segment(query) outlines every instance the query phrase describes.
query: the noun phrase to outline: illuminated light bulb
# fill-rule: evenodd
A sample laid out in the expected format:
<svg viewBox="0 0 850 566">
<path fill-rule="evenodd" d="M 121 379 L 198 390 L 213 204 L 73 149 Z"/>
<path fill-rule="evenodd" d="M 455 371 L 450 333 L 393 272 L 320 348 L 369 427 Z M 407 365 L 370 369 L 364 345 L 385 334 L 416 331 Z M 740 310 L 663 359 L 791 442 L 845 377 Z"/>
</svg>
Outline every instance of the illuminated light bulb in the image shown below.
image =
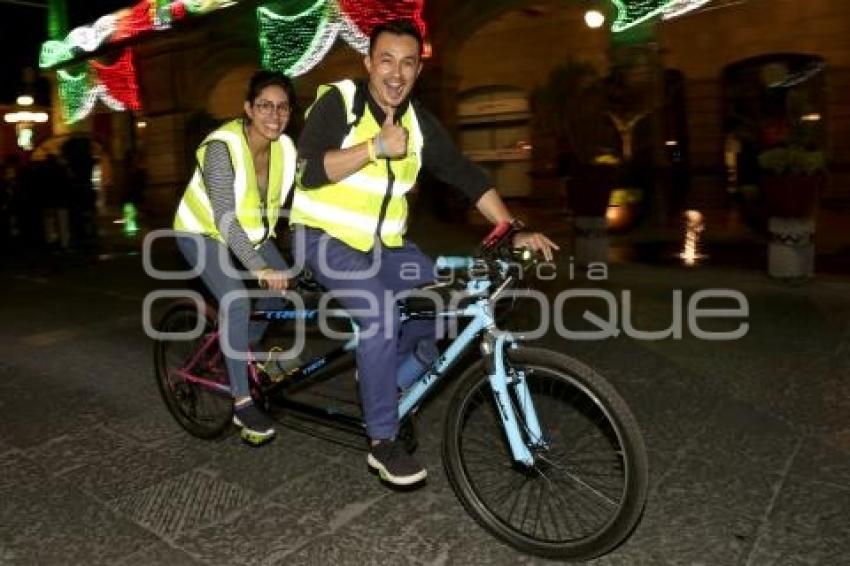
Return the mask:
<svg viewBox="0 0 850 566">
<path fill-rule="evenodd" d="M 584 15 L 584 20 L 587 26 L 592 29 L 596 29 L 601 27 L 605 22 L 605 17 L 600 11 L 596 10 L 588 10 Z"/>
</svg>

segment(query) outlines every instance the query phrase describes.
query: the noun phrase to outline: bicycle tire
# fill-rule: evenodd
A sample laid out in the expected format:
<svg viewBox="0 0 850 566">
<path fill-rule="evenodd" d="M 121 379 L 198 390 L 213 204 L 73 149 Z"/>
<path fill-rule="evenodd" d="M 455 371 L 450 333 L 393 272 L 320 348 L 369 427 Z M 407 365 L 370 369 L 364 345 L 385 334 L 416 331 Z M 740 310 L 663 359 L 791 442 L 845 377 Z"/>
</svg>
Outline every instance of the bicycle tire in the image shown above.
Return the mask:
<svg viewBox="0 0 850 566">
<path fill-rule="evenodd" d="M 212 439 L 220 436 L 232 422 L 232 399 L 229 393 L 215 390 L 207 386 L 187 381 L 176 372 L 177 368 L 184 368 L 208 337 L 218 329 L 216 310 L 207 304 L 203 312 L 199 312 L 197 305 L 190 301 L 178 301 L 167 310 L 157 327 L 160 332 L 188 332 L 197 326 L 199 316 L 203 316 L 203 331 L 200 337 L 191 340 L 157 339 L 154 345 L 154 363 L 157 385 L 164 402 L 170 413 L 180 426 L 194 436 L 204 439 Z M 224 385 L 229 383 L 223 357 L 216 340 L 198 359 L 190 370 L 197 375 Z"/>
<path fill-rule="evenodd" d="M 544 437 L 548 439 L 548 448 L 535 449 L 535 464 L 530 468 L 514 462 L 499 418 L 483 361 L 476 362 L 460 377 L 447 409 L 443 443 L 443 461 L 450 484 L 468 513 L 487 530 L 516 549 L 539 556 L 564 560 L 585 560 L 605 554 L 627 539 L 641 517 L 648 488 L 648 461 L 642 435 L 630 409 L 610 384 L 589 367 L 562 354 L 543 349 L 522 347 L 508 351 L 508 366 L 524 371 Z M 577 524 L 575 514 L 597 503 L 612 509 L 583 532 L 567 532 Z M 526 518 L 536 492 L 537 517 L 531 530 L 526 528 Z M 521 497 L 526 497 L 519 526 L 510 521 Z M 495 491 L 493 479 L 500 474 L 509 477 L 501 492 Z M 553 411 L 550 398 L 563 393 L 570 396 Z M 592 450 L 605 449 L 610 443 L 613 455 L 600 459 Z M 502 492 L 512 505 L 506 517 L 502 509 Z M 593 418 L 599 418 L 598 428 L 591 429 Z M 583 432 L 570 440 L 570 430 Z M 546 522 L 539 529 L 542 508 Z M 483 419 L 484 428 L 475 429 Z M 477 455 L 477 443 L 483 443 Z M 621 485 L 609 486 L 614 481 Z"/>
</svg>

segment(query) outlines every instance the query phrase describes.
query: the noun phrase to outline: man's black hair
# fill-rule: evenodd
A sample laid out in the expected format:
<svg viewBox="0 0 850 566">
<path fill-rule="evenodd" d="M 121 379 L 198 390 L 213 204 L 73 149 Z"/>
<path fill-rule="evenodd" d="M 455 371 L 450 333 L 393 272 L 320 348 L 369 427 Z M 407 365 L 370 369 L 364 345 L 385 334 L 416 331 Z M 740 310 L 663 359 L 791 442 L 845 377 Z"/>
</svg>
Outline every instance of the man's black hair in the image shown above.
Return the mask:
<svg viewBox="0 0 850 566">
<path fill-rule="evenodd" d="M 378 36 L 383 33 L 391 33 L 396 35 L 413 37 L 418 43 L 420 57 L 422 53 L 424 41 L 421 32 L 411 19 L 394 19 L 376 25 L 372 30 L 370 35 L 369 52 L 371 57 L 373 47 L 376 43 Z"/>
</svg>

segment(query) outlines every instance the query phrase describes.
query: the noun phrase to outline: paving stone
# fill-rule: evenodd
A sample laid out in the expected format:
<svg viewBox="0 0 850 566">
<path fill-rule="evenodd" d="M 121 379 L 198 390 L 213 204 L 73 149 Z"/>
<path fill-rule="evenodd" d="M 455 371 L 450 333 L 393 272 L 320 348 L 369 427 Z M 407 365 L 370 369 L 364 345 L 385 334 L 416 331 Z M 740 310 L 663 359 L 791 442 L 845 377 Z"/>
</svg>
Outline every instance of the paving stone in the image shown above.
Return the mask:
<svg viewBox="0 0 850 566">
<path fill-rule="evenodd" d="M 761 519 L 781 478 L 780 473 L 772 473 L 766 470 L 756 470 L 739 466 L 734 460 L 725 461 L 709 460 L 701 458 L 685 458 L 663 480 L 654 494 L 654 505 L 672 513 L 679 509 L 716 509 L 757 520 Z"/>
<path fill-rule="evenodd" d="M 4 501 L 0 509 L 0 525 L 14 525 L 0 530 L 0 556 L 9 563 L 22 564 L 113 564 L 120 558 L 154 542 L 155 538 L 148 532 L 118 516 L 112 511 L 77 490 L 73 484 L 49 476 L 20 453 L 0 456 L 0 500 Z"/>
<path fill-rule="evenodd" d="M 757 410 L 746 404 L 730 401 L 720 404 L 707 418 L 710 424 L 698 438 L 698 442 L 692 453 L 701 458 L 723 462 L 734 462 L 738 465 L 758 470 L 767 473 L 777 473 L 783 469 L 801 437 L 801 433 L 774 417 Z"/>
<path fill-rule="evenodd" d="M 138 327 L 138 301 L 153 284 L 140 275 L 137 259 L 123 263 L 90 265 L 86 259 L 37 282 L 21 280 L 0 304 L 6 331 L 0 343 L 0 553 L 0 564 L 58 563 L 184 564 L 308 563 L 373 564 L 536 564 L 545 562 L 519 554 L 495 540 L 468 517 L 448 485 L 440 461 L 442 417 L 452 384 L 420 412 L 420 456 L 430 469 L 427 486 L 410 494 L 389 491 L 366 471 L 364 441 L 359 437 L 346 436 L 352 449 L 282 427 L 274 444 L 252 452 L 233 433 L 211 443 L 185 435 L 165 410 L 151 374 L 150 344 Z M 645 432 L 651 463 L 653 489 L 646 513 L 631 539 L 593 565 L 843 564 L 847 562 L 850 431 L 847 371 L 850 367 L 850 284 L 844 279 L 825 284 L 821 277 L 802 287 L 787 288 L 756 273 L 708 268 L 695 270 L 618 265 L 602 288 L 634 291 L 636 326 L 656 329 L 669 322 L 669 288 L 731 287 L 743 290 L 751 303 L 750 332 L 742 341 L 715 345 L 691 338 L 648 343 L 624 338 L 593 342 L 567 342 L 552 334 L 539 341 L 593 366 L 614 384 L 631 406 Z M 770 514 L 765 517 L 773 489 L 802 437 L 802 442 Z M 108 279 L 119 294 L 102 299 L 89 282 Z M 68 325 L 57 325 L 54 314 L 69 305 Z M 21 328 L 41 346 L 20 346 Z M 576 302 L 567 314 L 579 318 L 585 306 Z M 99 427 L 106 427 L 111 442 L 103 442 Z M 319 392 L 337 394 L 330 382 Z M 156 536 L 174 536 L 173 547 Z M 550 290 L 557 293 L 566 283 L 560 280 Z M 350 381 L 339 387 L 350 398 Z M 23 326 L 8 323 L 14 316 Z"/>
<path fill-rule="evenodd" d="M 339 530 L 318 537 L 287 558 L 288 564 L 424 564 L 502 564 L 533 563 L 531 560 L 495 539 L 478 526 L 465 513 L 460 504 L 450 498 L 422 489 L 409 493 L 395 493 L 385 498 Z"/>
<path fill-rule="evenodd" d="M 755 537 L 759 524 L 757 520 L 718 509 L 696 508 L 686 506 L 656 505 L 651 502 L 631 539 L 616 550 L 616 557 L 612 556 L 610 562 L 603 558 L 602 564 L 627 564 L 709 566 L 738 563 Z"/>
<path fill-rule="evenodd" d="M 335 464 L 325 464 L 310 474 L 290 483 L 285 483 L 269 497 L 249 507 L 239 514 L 228 517 L 220 523 L 199 529 L 195 532 L 178 537 L 176 544 L 191 555 L 205 561 L 221 564 L 257 564 L 288 563 L 288 555 L 310 540 L 326 532 L 332 532 L 348 522 L 357 522 L 360 515 L 389 494 L 374 478 L 351 476 L 348 471 Z"/>
<path fill-rule="evenodd" d="M 189 435 L 186 431 L 177 423 L 167 410 L 161 399 L 157 397 L 153 402 L 153 408 L 149 405 L 145 413 L 124 417 L 112 418 L 102 424 L 112 433 L 131 440 L 147 444 L 154 444 L 161 443 L 180 435 Z"/>
<path fill-rule="evenodd" d="M 812 565 L 816 564 L 831 565 L 846 564 L 850 551 L 850 490 L 836 488 L 820 483 L 806 481 L 790 476 L 778 498 L 764 531 L 753 549 L 748 563 L 755 565 Z"/>
<path fill-rule="evenodd" d="M 211 460 L 203 466 L 207 472 L 216 477 L 242 486 L 257 494 L 265 495 L 333 461 L 328 453 L 334 450 L 334 445 L 293 431 L 279 430 L 278 437 L 268 445 L 257 448 L 246 445 L 236 435 L 211 447 Z"/>
<path fill-rule="evenodd" d="M 737 467 L 733 462 L 718 462 L 695 459 L 686 459 L 666 477 L 648 502 L 644 515 L 630 540 L 617 550 L 616 555 L 599 560 L 600 564 L 664 564 L 703 565 L 736 564 L 752 545 L 758 533 L 758 528 L 780 476 Z"/>
<path fill-rule="evenodd" d="M 159 448 L 133 447 L 111 453 L 98 460 L 76 468 L 61 476 L 78 486 L 82 490 L 104 501 L 112 500 L 181 474 L 204 463 L 209 460 L 209 454 L 199 451 L 188 451 L 180 447 L 168 447 Z"/>
<path fill-rule="evenodd" d="M 214 523 L 247 506 L 254 500 L 254 495 L 235 484 L 220 480 L 198 471 L 191 471 L 158 483 L 150 487 L 110 501 L 110 505 L 120 513 L 165 539 L 175 539 L 181 532 L 189 531 L 208 524 Z"/>
<path fill-rule="evenodd" d="M 104 429 L 97 426 L 93 426 L 83 431 L 54 438 L 33 448 L 26 450 L 25 454 L 52 475 L 62 475 L 74 469 L 105 457 L 117 451 L 132 448 L 135 444 Z"/>
<path fill-rule="evenodd" d="M 850 490 L 850 452 L 838 450 L 822 444 L 810 438 L 806 438 L 800 450 L 795 458 L 789 473 L 793 477 L 805 480 L 828 483 L 836 487 Z"/>
<path fill-rule="evenodd" d="M 160 541 L 148 547 L 131 554 L 119 561 L 115 563 L 115 566 L 139 566 L 148 565 L 152 566 L 157 565 L 180 566 L 203 566 L 203 563 L 195 559 L 188 554 L 181 550 L 170 546 L 167 542 Z"/>
<path fill-rule="evenodd" d="M 712 396 L 705 396 L 687 389 L 678 383 L 667 381 L 657 381 L 649 383 L 627 384 L 622 382 L 619 387 L 635 417 L 643 436 L 647 449 L 661 457 L 657 461 L 667 463 L 675 461 L 703 432 L 713 426 L 712 413 L 716 399 Z"/>
<path fill-rule="evenodd" d="M 79 433 L 97 425 L 103 409 L 91 400 L 91 395 L 84 392 L 73 392 L 61 390 L 42 390 L 40 384 L 34 385 L 26 394 L 16 397 L 14 403 L 9 403 L 4 407 L 3 424 L 0 428 L 0 438 L 10 445 L 25 449 L 65 435 Z"/>
</svg>

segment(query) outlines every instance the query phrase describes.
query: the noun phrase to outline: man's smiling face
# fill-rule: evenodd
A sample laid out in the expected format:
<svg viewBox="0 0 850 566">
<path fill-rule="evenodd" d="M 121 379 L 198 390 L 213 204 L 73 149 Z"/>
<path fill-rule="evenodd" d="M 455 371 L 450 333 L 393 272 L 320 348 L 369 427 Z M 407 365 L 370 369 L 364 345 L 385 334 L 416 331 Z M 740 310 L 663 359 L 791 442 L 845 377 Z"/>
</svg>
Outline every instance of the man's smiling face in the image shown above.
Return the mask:
<svg viewBox="0 0 850 566">
<path fill-rule="evenodd" d="M 364 63 L 369 73 L 369 89 L 376 102 L 386 111 L 397 108 L 408 96 L 421 70 L 420 46 L 416 38 L 408 35 L 400 35 L 389 32 L 384 32 L 379 35 L 371 47 L 369 55 L 364 59 Z"/>
</svg>

